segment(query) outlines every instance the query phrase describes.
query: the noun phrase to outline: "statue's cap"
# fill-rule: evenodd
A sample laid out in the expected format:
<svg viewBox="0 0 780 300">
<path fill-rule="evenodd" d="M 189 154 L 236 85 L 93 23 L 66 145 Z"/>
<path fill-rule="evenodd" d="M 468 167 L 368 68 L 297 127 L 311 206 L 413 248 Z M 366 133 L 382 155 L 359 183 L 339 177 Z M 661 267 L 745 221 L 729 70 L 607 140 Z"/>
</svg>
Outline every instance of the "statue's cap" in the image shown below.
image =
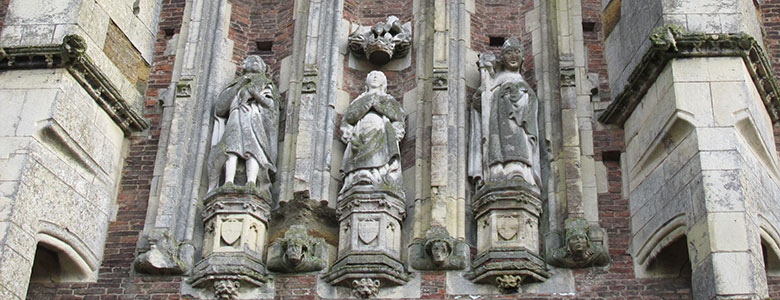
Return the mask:
<svg viewBox="0 0 780 300">
<path fill-rule="evenodd" d="M 515 37 L 511 37 L 507 39 L 506 39 L 503 45 L 502 50 L 515 49 L 522 49 L 522 45 L 520 41 Z"/>
</svg>

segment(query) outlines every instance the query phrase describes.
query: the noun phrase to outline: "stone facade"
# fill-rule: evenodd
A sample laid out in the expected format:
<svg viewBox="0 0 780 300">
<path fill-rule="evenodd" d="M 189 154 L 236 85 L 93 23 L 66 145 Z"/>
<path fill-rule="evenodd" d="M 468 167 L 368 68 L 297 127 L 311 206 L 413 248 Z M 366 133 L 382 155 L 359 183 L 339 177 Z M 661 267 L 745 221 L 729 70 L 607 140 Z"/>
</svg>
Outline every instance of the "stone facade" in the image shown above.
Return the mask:
<svg viewBox="0 0 780 300">
<path fill-rule="evenodd" d="M 775 199 L 780 199 L 780 111 L 778 1 L 722 0 L 623 1 L 619 0 L 398 0 L 394 1 L 232 0 L 0 0 L 0 177 L 0 299 L 478 299 L 760 299 L 780 297 L 780 217 Z M 240 130 L 243 134 L 223 133 L 234 109 L 260 110 L 271 97 L 277 114 Z M 241 152 L 223 144 L 261 140 L 262 151 Z M 268 64 L 259 74 L 241 63 L 248 57 Z M 261 163 L 257 182 L 248 179 L 255 160 Z M 242 131 L 258 128 L 266 135 L 249 137 Z"/>
</svg>

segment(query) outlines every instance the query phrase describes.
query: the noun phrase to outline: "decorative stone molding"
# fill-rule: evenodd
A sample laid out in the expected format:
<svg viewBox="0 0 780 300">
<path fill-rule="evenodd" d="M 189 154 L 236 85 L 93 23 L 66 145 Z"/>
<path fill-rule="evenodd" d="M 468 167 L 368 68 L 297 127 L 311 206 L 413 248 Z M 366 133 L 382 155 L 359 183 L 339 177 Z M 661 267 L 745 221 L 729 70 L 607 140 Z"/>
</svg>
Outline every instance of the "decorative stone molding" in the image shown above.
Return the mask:
<svg viewBox="0 0 780 300">
<path fill-rule="evenodd" d="M 469 246 L 461 239 L 452 238 L 444 227 L 440 226 L 434 226 L 426 231 L 426 235 L 424 239 L 416 239 L 412 241 L 409 247 L 409 260 L 410 264 L 414 269 L 421 270 L 457 270 L 464 269 L 469 261 Z"/>
<path fill-rule="evenodd" d="M 0 70 L 52 68 L 65 68 L 84 89 L 112 119 L 123 131 L 128 136 L 134 131 L 140 131 L 149 127 L 149 123 L 137 112 L 132 108 L 106 76 L 86 53 L 87 44 L 81 36 L 73 34 L 64 36 L 62 44 L 53 44 L 26 46 L 20 46 L 0 47 Z"/>
<path fill-rule="evenodd" d="M 432 81 L 434 90 L 447 90 L 448 88 L 448 72 L 446 68 L 444 69 L 434 69 L 433 75 L 433 79 Z"/>
<path fill-rule="evenodd" d="M 359 280 L 353 280 L 352 284 L 354 289 L 352 294 L 359 298 L 369 298 L 376 295 L 381 285 L 380 281 L 376 280 L 373 280 L 369 278 L 363 278 Z"/>
<path fill-rule="evenodd" d="M 596 266 L 605 266 L 609 264 L 610 258 L 606 248 L 599 242 L 593 241 L 591 231 L 601 230 L 598 227 L 589 225 L 587 220 L 580 218 L 571 218 L 566 220 L 565 225 L 565 233 L 564 246 L 548 252 L 546 259 L 547 263 L 554 266 L 564 268 L 584 268 Z"/>
<path fill-rule="evenodd" d="M 211 286 L 215 289 L 215 293 L 219 299 L 233 299 L 237 293 L 239 282 L 245 282 L 255 286 L 260 286 L 266 281 L 265 268 L 263 264 L 263 252 L 265 245 L 266 231 L 271 200 L 267 195 L 254 186 L 238 186 L 228 183 L 207 194 L 203 201 L 205 206 L 203 217 L 205 227 L 204 234 L 203 259 L 197 263 L 193 271 L 189 282 L 196 287 L 206 287 Z"/>
<path fill-rule="evenodd" d="M 655 28 L 649 38 L 652 44 L 630 76 L 624 90 L 618 95 L 601 115 L 598 120 L 604 123 L 622 125 L 628 118 L 670 60 L 677 58 L 706 57 L 722 57 L 726 56 L 742 58 L 773 122 L 778 122 L 780 118 L 780 86 L 775 78 L 769 58 L 755 39 L 746 33 L 730 33 L 714 34 L 685 32 L 679 25 L 666 25 Z"/>
<path fill-rule="evenodd" d="M 411 23 L 409 22 L 402 24 L 396 16 L 389 16 L 385 22 L 380 22 L 370 27 L 361 28 L 349 35 L 349 49 L 357 56 L 363 56 L 374 64 L 379 66 L 384 65 L 392 59 L 404 57 L 407 55 L 411 46 L 412 36 Z"/>
<path fill-rule="evenodd" d="M 268 270 L 283 273 L 296 273 L 316 271 L 324 269 L 327 265 L 328 250 L 324 238 L 317 238 L 307 235 L 306 228 L 301 225 L 294 225 L 285 233 L 284 237 L 276 240 L 269 245 L 267 265 Z"/>
</svg>

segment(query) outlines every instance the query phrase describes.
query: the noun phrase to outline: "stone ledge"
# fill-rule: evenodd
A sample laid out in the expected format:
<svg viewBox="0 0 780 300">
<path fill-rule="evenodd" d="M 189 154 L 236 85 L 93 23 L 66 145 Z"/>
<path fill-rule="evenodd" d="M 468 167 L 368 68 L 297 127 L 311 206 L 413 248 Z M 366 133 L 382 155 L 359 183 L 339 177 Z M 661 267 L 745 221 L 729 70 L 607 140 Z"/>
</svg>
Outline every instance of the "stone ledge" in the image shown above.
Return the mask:
<svg viewBox="0 0 780 300">
<path fill-rule="evenodd" d="M 134 131 L 141 131 L 148 128 L 149 124 L 139 113 L 135 111 L 121 95 L 118 90 L 86 53 L 86 43 L 83 38 L 77 35 L 66 35 L 62 44 L 52 44 L 28 46 L 20 46 L 0 47 L 0 70 L 36 69 L 45 68 L 65 68 L 84 89 L 124 132 L 127 137 Z"/>
<path fill-rule="evenodd" d="M 713 34 L 684 32 L 682 28 L 676 25 L 667 25 L 655 28 L 650 36 L 651 46 L 628 79 L 628 83 L 620 94 L 616 97 L 599 117 L 600 122 L 622 126 L 634 110 L 670 60 L 677 58 L 716 57 L 741 57 L 744 61 L 752 79 L 773 122 L 777 123 L 780 119 L 780 86 L 774 76 L 770 61 L 767 55 L 756 40 L 746 33 L 735 33 Z"/>
</svg>

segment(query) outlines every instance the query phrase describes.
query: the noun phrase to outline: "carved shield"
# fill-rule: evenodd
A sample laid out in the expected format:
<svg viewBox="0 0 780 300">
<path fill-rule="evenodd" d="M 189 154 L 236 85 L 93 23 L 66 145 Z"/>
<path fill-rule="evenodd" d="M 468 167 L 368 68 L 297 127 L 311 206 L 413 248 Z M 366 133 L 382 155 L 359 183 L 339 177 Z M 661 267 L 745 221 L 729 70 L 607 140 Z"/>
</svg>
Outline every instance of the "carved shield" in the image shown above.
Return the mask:
<svg viewBox="0 0 780 300">
<path fill-rule="evenodd" d="M 223 221 L 221 228 L 221 234 L 223 241 L 229 245 L 232 245 L 240 238 L 243 224 L 240 219 L 227 219 Z"/>
<path fill-rule="evenodd" d="M 358 234 L 359 238 L 363 243 L 367 245 L 371 243 L 377 239 L 379 230 L 379 220 L 373 219 L 364 219 L 360 220 L 358 228 Z"/>
<path fill-rule="evenodd" d="M 515 216 L 499 216 L 497 220 L 497 231 L 499 236 L 504 240 L 508 241 L 513 239 L 517 235 L 519 226 L 519 219 Z"/>
</svg>

